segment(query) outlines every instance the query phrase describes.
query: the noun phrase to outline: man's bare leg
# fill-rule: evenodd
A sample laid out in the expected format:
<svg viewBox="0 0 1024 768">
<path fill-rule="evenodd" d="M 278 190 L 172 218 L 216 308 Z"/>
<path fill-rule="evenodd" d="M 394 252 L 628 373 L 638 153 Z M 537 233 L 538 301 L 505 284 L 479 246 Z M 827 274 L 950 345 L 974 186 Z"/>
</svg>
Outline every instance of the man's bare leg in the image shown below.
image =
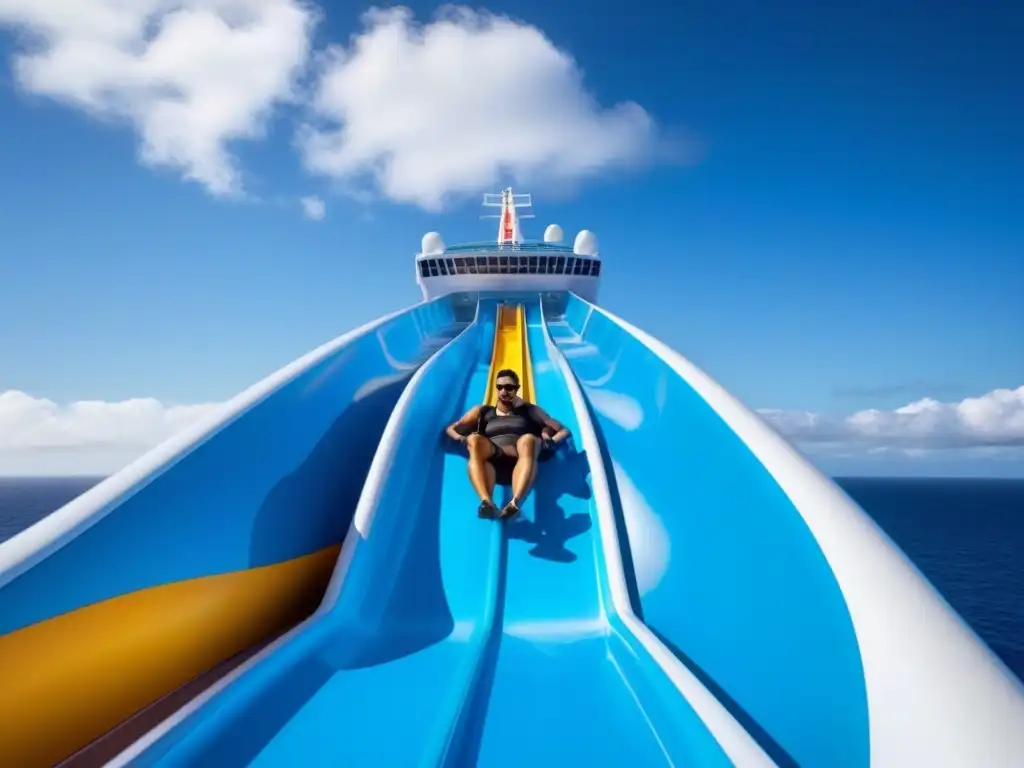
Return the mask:
<svg viewBox="0 0 1024 768">
<path fill-rule="evenodd" d="M 479 434 L 472 434 L 466 439 L 469 451 L 468 472 L 471 483 L 483 503 L 494 507 L 493 492 L 496 481 L 496 474 L 494 466 L 489 461 L 496 449 L 494 445 L 485 437 Z"/>
<path fill-rule="evenodd" d="M 518 459 L 512 474 L 512 499 L 502 512 L 502 517 L 514 517 L 519 511 L 519 507 L 530 491 L 535 480 L 541 443 L 534 435 L 523 435 L 517 442 L 516 446 Z"/>
</svg>

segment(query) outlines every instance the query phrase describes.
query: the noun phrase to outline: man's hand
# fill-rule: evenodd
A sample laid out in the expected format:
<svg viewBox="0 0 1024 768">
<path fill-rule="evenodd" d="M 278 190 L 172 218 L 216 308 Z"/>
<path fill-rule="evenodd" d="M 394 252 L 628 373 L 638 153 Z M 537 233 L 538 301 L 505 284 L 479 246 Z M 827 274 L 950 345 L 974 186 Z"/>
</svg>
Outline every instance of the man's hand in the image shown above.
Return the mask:
<svg viewBox="0 0 1024 768">
<path fill-rule="evenodd" d="M 460 444 L 465 444 L 467 440 L 467 436 L 458 431 L 458 423 L 448 426 L 444 431 L 448 439 Z"/>
</svg>

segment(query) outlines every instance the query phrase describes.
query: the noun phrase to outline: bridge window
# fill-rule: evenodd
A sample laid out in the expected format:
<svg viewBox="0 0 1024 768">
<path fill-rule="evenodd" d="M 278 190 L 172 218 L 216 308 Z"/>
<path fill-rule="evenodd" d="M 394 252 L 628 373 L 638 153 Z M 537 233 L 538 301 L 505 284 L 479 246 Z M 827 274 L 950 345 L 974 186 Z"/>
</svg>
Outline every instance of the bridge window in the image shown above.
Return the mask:
<svg viewBox="0 0 1024 768">
<path fill-rule="evenodd" d="M 496 254 L 492 256 L 472 256 L 441 259 L 418 259 L 416 268 L 420 278 L 474 274 L 523 274 L 572 275 L 598 277 L 601 275 L 601 263 L 599 259 L 593 259 L 571 255 L 564 256 L 546 255 L 512 255 Z"/>
</svg>

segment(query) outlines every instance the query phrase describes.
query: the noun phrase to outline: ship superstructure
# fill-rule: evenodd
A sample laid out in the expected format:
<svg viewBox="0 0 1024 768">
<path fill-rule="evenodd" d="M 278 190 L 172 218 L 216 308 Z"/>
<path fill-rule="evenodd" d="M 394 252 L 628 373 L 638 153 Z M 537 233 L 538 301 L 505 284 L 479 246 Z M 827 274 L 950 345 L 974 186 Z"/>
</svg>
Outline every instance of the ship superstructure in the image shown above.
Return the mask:
<svg viewBox="0 0 1024 768">
<path fill-rule="evenodd" d="M 530 194 L 515 194 L 510 187 L 500 193 L 484 195 L 483 206 L 499 208 L 500 213 L 484 217 L 499 220 L 495 241 L 463 243 L 447 246 L 440 233 L 430 232 L 423 236 L 420 253 L 416 257 L 416 279 L 426 301 L 447 294 L 503 291 L 520 292 L 572 292 L 589 301 L 596 301 L 602 272 L 602 262 L 597 249 L 597 238 L 590 230 L 583 230 L 578 233 L 572 246 L 563 245 L 563 230 L 556 223 L 548 226 L 541 241 L 529 241 L 524 238 L 520 221 L 534 215 L 518 213 L 520 209 L 533 208 Z"/>
</svg>

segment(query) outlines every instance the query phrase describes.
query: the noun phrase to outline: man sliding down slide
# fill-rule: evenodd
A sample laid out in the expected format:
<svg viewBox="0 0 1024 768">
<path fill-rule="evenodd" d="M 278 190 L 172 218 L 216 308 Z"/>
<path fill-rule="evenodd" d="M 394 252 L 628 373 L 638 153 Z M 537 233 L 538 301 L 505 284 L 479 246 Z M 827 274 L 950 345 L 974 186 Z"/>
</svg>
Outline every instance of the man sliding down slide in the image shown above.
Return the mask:
<svg viewBox="0 0 1024 768">
<path fill-rule="evenodd" d="M 510 369 L 503 369 L 497 374 L 498 405 L 494 407 L 483 405 L 474 407 L 460 419 L 445 430 L 449 437 L 468 446 L 469 461 L 468 466 L 470 481 L 480 497 L 478 517 L 492 519 L 498 516 L 502 520 L 514 518 L 520 512 L 520 505 L 533 485 L 538 464 L 552 457 L 556 446 L 570 436 L 570 431 L 536 405 L 524 402 L 517 394 L 520 387 L 518 375 Z M 502 485 L 512 485 L 513 497 L 499 514 L 493 500 L 493 490 L 500 477 Z"/>
</svg>

